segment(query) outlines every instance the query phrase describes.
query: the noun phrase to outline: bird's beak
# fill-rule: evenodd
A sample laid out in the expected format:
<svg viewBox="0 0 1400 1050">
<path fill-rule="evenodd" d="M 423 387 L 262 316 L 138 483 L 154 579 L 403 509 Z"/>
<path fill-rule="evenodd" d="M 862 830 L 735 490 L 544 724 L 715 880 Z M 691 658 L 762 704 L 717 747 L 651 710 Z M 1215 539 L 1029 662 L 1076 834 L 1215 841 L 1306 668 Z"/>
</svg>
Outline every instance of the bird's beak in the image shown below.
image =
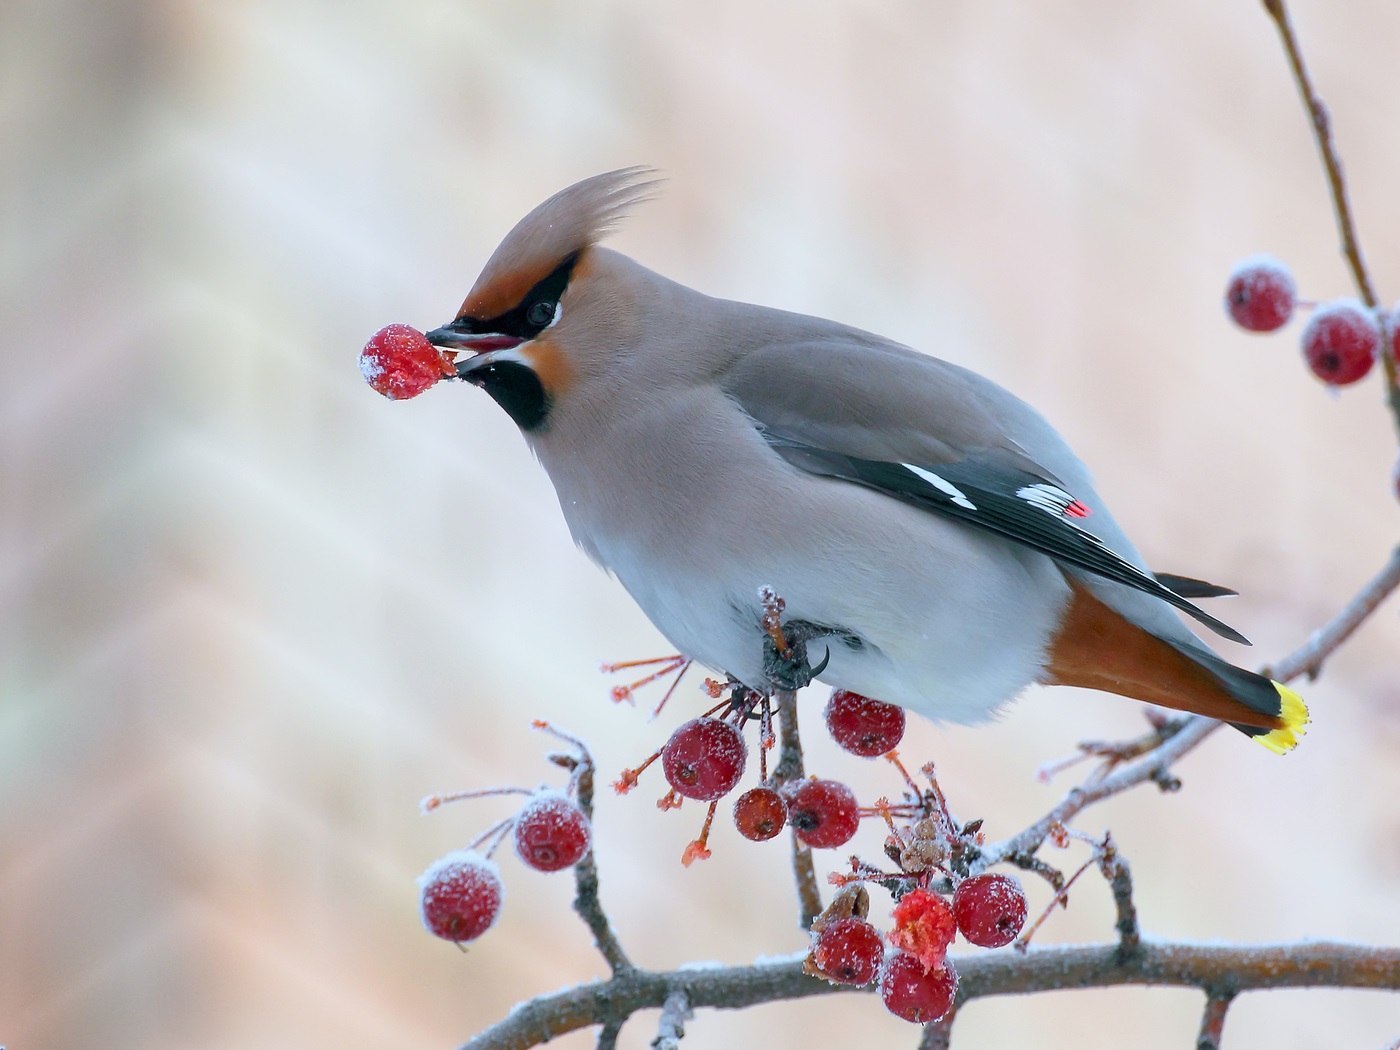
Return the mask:
<svg viewBox="0 0 1400 1050">
<path fill-rule="evenodd" d="M 487 332 L 474 331 L 470 321 L 458 320 L 433 330 L 427 333 L 426 338 L 433 345 L 444 348 L 471 351 L 479 355 L 486 354 L 493 351 L 512 348 L 521 344 L 524 340 L 516 336 Z"/>
</svg>

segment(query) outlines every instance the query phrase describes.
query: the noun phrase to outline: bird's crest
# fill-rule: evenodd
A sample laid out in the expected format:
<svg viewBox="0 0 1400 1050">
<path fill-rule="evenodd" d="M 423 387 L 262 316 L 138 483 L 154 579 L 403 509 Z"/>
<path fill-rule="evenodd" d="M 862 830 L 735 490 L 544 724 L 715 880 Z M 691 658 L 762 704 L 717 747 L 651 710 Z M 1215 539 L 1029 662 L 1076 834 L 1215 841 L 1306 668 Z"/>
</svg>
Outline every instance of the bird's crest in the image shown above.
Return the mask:
<svg viewBox="0 0 1400 1050">
<path fill-rule="evenodd" d="M 458 313 L 458 317 L 490 318 L 513 308 L 527 291 L 570 256 L 579 253 L 612 231 L 633 205 L 650 198 L 660 184 L 654 169 L 646 166 L 633 166 L 593 176 L 567 187 L 541 203 L 516 224 L 493 253 Z"/>
</svg>

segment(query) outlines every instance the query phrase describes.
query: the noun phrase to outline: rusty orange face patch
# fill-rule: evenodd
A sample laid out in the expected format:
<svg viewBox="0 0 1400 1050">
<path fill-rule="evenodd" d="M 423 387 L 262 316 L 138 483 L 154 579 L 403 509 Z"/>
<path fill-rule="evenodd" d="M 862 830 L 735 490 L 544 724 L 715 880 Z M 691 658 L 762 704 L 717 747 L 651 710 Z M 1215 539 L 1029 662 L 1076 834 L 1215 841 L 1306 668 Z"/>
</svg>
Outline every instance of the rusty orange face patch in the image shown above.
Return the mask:
<svg viewBox="0 0 1400 1050">
<path fill-rule="evenodd" d="M 558 397 L 572 385 L 573 369 L 566 354 L 548 332 L 519 347 L 519 353 L 536 374 L 548 395 Z"/>
</svg>

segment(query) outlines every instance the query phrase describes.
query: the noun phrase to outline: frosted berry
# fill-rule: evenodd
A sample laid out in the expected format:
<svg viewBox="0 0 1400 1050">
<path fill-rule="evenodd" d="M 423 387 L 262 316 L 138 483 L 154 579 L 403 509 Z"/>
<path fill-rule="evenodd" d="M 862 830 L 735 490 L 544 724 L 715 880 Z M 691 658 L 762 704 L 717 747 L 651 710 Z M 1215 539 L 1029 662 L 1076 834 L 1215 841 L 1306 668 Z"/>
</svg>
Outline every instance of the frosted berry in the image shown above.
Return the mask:
<svg viewBox="0 0 1400 1050">
<path fill-rule="evenodd" d="M 953 911 L 959 930 L 967 941 L 980 947 L 995 948 L 1011 943 L 1020 933 L 1027 917 L 1027 900 L 1019 882 L 1010 876 L 998 873 L 984 873 L 966 879 L 958 886 L 953 898 Z"/>
<path fill-rule="evenodd" d="M 661 751 L 663 772 L 668 783 L 682 796 L 701 801 L 713 801 L 726 794 L 736 786 L 745 768 L 747 747 L 742 735 L 732 725 L 712 717 L 701 717 L 685 723 L 676 729 Z"/>
<path fill-rule="evenodd" d="M 956 925 L 952 908 L 942 896 L 922 888 L 915 888 L 904 895 L 891 911 L 894 924 L 889 936 L 891 945 L 913 956 L 926 969 L 933 969 L 943 964 L 947 950 L 955 937 Z"/>
<path fill-rule="evenodd" d="M 841 846 L 855 836 L 859 823 L 858 805 L 854 795 L 848 787 L 837 781 L 816 778 L 803 781 L 789 789 L 787 796 L 788 819 L 800 841 L 813 848 L 832 848 Z"/>
<path fill-rule="evenodd" d="M 436 936 L 459 943 L 472 940 L 482 935 L 495 921 L 502 904 L 502 885 L 496 864 L 476 852 L 463 850 L 451 853 L 434 862 L 419 878 L 421 919 L 426 929 Z"/>
<path fill-rule="evenodd" d="M 1374 364 L 1380 340 L 1380 333 L 1371 315 L 1355 302 L 1342 301 L 1329 304 L 1316 311 L 1303 332 L 1302 348 L 1309 367 L 1318 378 L 1332 385 L 1347 385 L 1364 377 Z"/>
<path fill-rule="evenodd" d="M 857 986 L 867 986 L 877 975 L 884 951 L 880 935 L 873 925 L 858 918 L 844 918 L 828 923 L 818 935 L 812 951 L 812 963 L 821 975 L 833 983 Z"/>
<path fill-rule="evenodd" d="M 780 794 L 771 788 L 756 787 L 741 794 L 735 803 L 733 812 L 736 828 L 743 837 L 755 841 L 767 841 L 780 833 L 787 821 L 787 806 Z"/>
<path fill-rule="evenodd" d="M 1250 257 L 1237 265 L 1230 275 L 1225 296 L 1225 307 L 1230 316 L 1240 327 L 1252 332 L 1271 332 L 1286 324 L 1294 310 L 1296 298 L 1296 285 L 1290 272 L 1283 264 L 1267 256 Z"/>
<path fill-rule="evenodd" d="M 915 956 L 902 952 L 894 952 L 887 956 L 881 969 L 879 988 L 882 1001 L 889 1011 L 902 1019 L 916 1023 L 927 1023 L 941 1019 L 949 1012 L 955 1001 L 958 985 L 956 972 L 950 962 L 927 971 Z"/>
<path fill-rule="evenodd" d="M 391 324 L 379 330 L 362 349 L 359 359 L 360 370 L 366 381 L 378 392 L 391 399 L 406 399 L 418 396 L 444 377 L 456 375 L 450 356 L 429 343 L 425 335 L 407 324 Z"/>
<path fill-rule="evenodd" d="M 515 817 L 514 838 L 516 849 L 523 862 L 534 869 L 547 872 L 557 871 L 575 865 L 588 850 L 591 840 L 591 830 L 588 820 L 576 804 L 565 796 L 556 792 L 541 792 L 533 797 Z"/>
<path fill-rule="evenodd" d="M 906 722 L 905 713 L 902 708 L 843 689 L 835 689 L 825 709 L 825 719 L 829 732 L 837 744 L 848 752 L 865 757 L 873 757 L 883 754 L 896 747 L 903 737 Z"/>
</svg>

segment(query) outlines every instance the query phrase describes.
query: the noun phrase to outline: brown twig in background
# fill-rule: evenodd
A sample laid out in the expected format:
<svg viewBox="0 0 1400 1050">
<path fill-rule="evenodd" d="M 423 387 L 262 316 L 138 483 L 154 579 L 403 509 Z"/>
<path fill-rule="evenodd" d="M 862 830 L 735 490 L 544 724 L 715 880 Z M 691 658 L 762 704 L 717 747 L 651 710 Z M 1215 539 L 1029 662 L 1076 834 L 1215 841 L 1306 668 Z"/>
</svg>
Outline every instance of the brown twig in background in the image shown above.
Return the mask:
<svg viewBox="0 0 1400 1050">
<path fill-rule="evenodd" d="M 1343 251 L 1360 297 L 1369 308 L 1378 308 L 1379 300 L 1363 258 L 1350 205 L 1342 164 L 1333 139 L 1329 111 L 1315 91 L 1303 59 L 1284 0 L 1263 0 L 1263 5 L 1279 32 L 1297 87 L 1310 120 L 1327 177 Z M 1394 357 L 1383 348 L 1380 357 L 1387 387 L 1387 402 L 1398 432 L 1400 430 L 1400 378 Z"/>
<path fill-rule="evenodd" d="M 976 998 L 1119 985 L 1158 985 L 1237 990 L 1319 987 L 1400 990 L 1400 949 L 1323 942 L 1243 946 L 1145 943 L 1125 963 L 1118 960 L 1118 945 L 1032 948 L 1025 955 L 1003 952 L 960 957 L 955 960 L 960 977 L 959 1006 Z M 684 991 L 692 1008 L 740 1009 L 764 1003 L 861 990 L 832 985 L 804 974 L 800 958 L 745 966 L 693 968 L 662 972 L 634 970 L 523 1003 L 501 1022 L 467 1042 L 461 1050 L 523 1050 L 575 1030 L 662 1006 L 673 992 Z"/>
</svg>

